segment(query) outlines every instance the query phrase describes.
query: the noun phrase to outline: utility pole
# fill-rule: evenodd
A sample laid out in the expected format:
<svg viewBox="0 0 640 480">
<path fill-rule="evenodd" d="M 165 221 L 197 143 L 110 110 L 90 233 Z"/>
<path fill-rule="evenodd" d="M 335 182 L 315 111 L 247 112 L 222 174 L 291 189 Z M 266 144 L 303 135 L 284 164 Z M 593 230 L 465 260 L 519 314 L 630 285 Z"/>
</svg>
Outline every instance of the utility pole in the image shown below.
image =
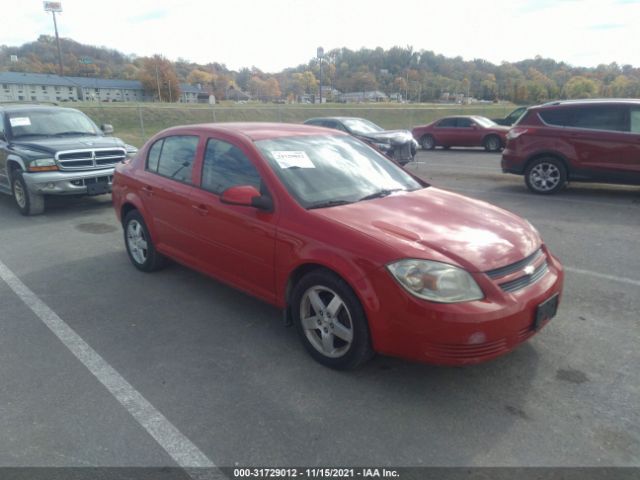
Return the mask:
<svg viewBox="0 0 640 480">
<path fill-rule="evenodd" d="M 56 17 L 56 12 L 61 13 L 62 9 L 61 2 L 44 1 L 44 10 L 52 13 L 53 20 L 56 40 L 58 57 L 59 69 L 59 75 L 63 77 L 63 68 L 61 52 L 60 44 L 57 26 Z"/>
<path fill-rule="evenodd" d="M 159 78 L 158 66 L 156 62 L 155 66 L 156 82 L 157 82 L 158 98 L 159 102 L 162 102 L 161 92 Z"/>
<path fill-rule="evenodd" d="M 317 56 L 319 60 L 320 66 L 320 77 L 319 94 L 319 98 L 320 106 L 322 103 L 322 83 L 323 79 L 322 78 L 323 74 L 322 65 L 322 60 L 324 53 L 323 47 L 318 47 L 317 50 Z"/>
</svg>

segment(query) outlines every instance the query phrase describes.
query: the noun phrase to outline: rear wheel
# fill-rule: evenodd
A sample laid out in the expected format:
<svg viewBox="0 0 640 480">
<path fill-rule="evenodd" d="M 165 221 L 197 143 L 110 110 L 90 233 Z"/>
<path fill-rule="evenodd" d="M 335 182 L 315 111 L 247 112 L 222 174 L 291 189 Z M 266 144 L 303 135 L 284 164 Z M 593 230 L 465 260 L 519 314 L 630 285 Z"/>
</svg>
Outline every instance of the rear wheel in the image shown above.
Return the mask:
<svg viewBox="0 0 640 480">
<path fill-rule="evenodd" d="M 21 214 L 26 216 L 42 214 L 44 210 L 44 196 L 40 194 L 35 194 L 28 189 L 21 170 L 14 170 L 11 182 L 13 198 Z"/>
<path fill-rule="evenodd" d="M 491 135 L 487 137 L 486 137 L 484 141 L 484 146 L 485 150 L 491 152 L 495 152 L 499 151 L 502 146 L 500 139 L 496 136 L 495 135 Z"/>
<path fill-rule="evenodd" d="M 421 145 L 424 150 L 432 150 L 435 148 L 436 144 L 434 137 L 430 135 L 424 135 L 421 139 Z"/>
<path fill-rule="evenodd" d="M 373 354 L 366 315 L 360 301 L 348 285 L 338 276 L 328 270 L 316 270 L 305 275 L 294 287 L 291 298 L 291 310 L 298 333 L 306 349 L 315 360 L 324 365 L 336 369 L 353 369 L 370 359 Z"/>
<path fill-rule="evenodd" d="M 532 161 L 528 166 L 525 172 L 525 182 L 528 188 L 533 192 L 539 194 L 550 194 L 555 193 L 562 189 L 566 185 L 567 177 L 566 169 L 563 163 L 555 158 L 546 157 Z"/>
<path fill-rule="evenodd" d="M 126 215 L 123 223 L 124 231 L 124 238 L 127 251 L 132 264 L 138 269 L 145 272 L 151 272 L 162 268 L 166 263 L 166 257 L 156 251 L 147 227 L 140 213 L 136 210 L 133 210 Z"/>
</svg>

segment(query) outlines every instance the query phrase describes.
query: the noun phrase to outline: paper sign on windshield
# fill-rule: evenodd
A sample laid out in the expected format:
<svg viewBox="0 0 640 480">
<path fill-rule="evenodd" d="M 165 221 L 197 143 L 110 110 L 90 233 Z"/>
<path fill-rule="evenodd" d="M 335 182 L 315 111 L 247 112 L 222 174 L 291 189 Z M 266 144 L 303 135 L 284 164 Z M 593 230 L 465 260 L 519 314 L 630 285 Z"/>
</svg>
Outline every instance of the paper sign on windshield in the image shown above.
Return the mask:
<svg viewBox="0 0 640 480">
<path fill-rule="evenodd" d="M 293 168 L 315 168 L 315 166 L 305 151 L 273 151 L 272 154 L 274 158 L 282 169 Z"/>
<path fill-rule="evenodd" d="M 26 117 L 13 117 L 9 119 L 11 127 L 29 126 L 31 125 L 30 118 Z"/>
</svg>

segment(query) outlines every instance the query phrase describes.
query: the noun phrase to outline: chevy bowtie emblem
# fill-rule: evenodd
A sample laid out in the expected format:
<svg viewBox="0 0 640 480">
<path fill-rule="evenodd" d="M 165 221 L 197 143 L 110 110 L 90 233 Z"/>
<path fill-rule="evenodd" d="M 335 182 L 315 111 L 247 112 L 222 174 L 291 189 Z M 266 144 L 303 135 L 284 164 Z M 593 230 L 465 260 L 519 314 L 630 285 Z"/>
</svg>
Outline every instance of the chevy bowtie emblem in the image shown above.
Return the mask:
<svg viewBox="0 0 640 480">
<path fill-rule="evenodd" d="M 534 266 L 530 265 L 529 265 L 524 268 L 524 273 L 527 275 L 531 275 L 533 274 L 535 270 Z"/>
</svg>

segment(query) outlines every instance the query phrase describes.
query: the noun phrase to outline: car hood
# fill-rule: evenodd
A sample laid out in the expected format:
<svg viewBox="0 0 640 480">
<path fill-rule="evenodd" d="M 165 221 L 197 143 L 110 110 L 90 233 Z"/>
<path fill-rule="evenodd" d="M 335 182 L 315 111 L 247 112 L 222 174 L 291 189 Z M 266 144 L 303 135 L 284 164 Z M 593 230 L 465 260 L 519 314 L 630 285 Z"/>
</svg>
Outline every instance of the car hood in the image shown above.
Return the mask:
<svg viewBox="0 0 640 480">
<path fill-rule="evenodd" d="M 53 138 L 49 137 L 35 139 L 31 139 L 22 141 L 18 140 L 11 142 L 12 149 L 23 150 L 34 153 L 53 155 L 60 151 L 77 150 L 84 150 L 98 148 L 117 148 L 115 147 L 125 148 L 125 144 L 119 138 L 113 137 L 87 136 L 76 136 L 72 137 Z"/>
<path fill-rule="evenodd" d="M 527 221 L 516 215 L 488 203 L 432 187 L 412 192 L 400 192 L 383 198 L 323 209 L 315 211 L 332 221 L 357 230 L 383 242 L 395 250 L 397 257 L 388 261 L 402 258 L 421 258 L 454 263 L 472 272 L 484 272 L 519 261 L 534 252 L 541 244 L 540 237 Z"/>
<path fill-rule="evenodd" d="M 366 134 L 358 134 L 358 136 L 368 139 L 375 142 L 395 144 L 403 144 L 411 141 L 413 137 L 410 131 L 406 130 L 387 130 L 389 131 L 371 132 Z"/>
</svg>

